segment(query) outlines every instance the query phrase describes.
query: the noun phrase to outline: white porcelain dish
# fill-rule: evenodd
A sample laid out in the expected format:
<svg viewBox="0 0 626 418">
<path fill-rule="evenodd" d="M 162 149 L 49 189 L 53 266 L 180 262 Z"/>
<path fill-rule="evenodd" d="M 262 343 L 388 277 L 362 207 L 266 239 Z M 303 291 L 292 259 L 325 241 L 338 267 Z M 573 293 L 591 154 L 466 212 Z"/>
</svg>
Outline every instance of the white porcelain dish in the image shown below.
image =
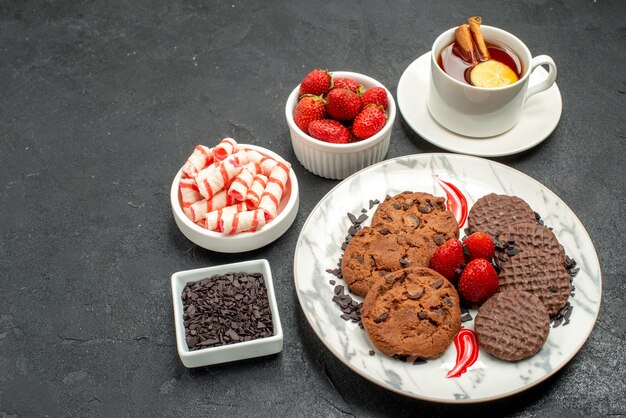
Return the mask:
<svg viewBox="0 0 626 418">
<path fill-rule="evenodd" d="M 599 311 L 601 296 L 601 273 L 597 255 L 590 237 L 576 215 L 559 197 L 535 180 L 520 172 L 498 163 L 474 157 L 450 154 L 420 154 L 401 157 L 381 162 L 346 179 L 328 193 L 311 212 L 301 231 L 294 254 L 294 272 L 296 292 L 308 322 L 321 340 L 336 357 L 360 375 L 385 388 L 404 395 L 425 400 L 449 403 L 468 403 L 488 401 L 509 396 L 538 384 L 556 373 L 576 354 L 590 335 Z M 434 176 L 458 186 L 470 207 L 480 197 L 491 192 L 519 196 L 543 217 L 545 224 L 551 226 L 569 256 L 576 260 L 581 270 L 574 279 L 575 295 L 568 300 L 574 308 L 568 325 L 551 328 L 547 342 L 537 354 L 526 360 L 513 363 L 501 361 L 481 351 L 477 363 L 459 378 L 446 378 L 446 373 L 455 363 L 456 353 L 453 343 L 439 359 L 416 365 L 389 357 L 376 350 L 373 356 L 368 353 L 375 349 L 364 331 L 357 324 L 340 319 L 341 310 L 332 300 L 334 287 L 328 280 L 336 280 L 337 284 L 346 284 L 325 270 L 335 268 L 342 253 L 340 246 L 351 223 L 346 213 L 360 214 L 362 208 L 368 209 L 370 200 L 379 199 L 407 190 L 422 191 L 437 195 L 445 195 Z M 465 322 L 464 327 L 473 328 L 473 322 Z M 367 212 L 372 217 L 375 207 Z"/>
<path fill-rule="evenodd" d="M 170 195 L 172 210 L 176 224 L 181 231 L 189 240 L 202 247 L 214 251 L 228 253 L 235 253 L 253 250 L 264 246 L 274 241 L 287 231 L 295 219 L 299 206 L 299 191 L 298 182 L 294 170 L 290 170 L 289 180 L 282 200 L 279 206 L 277 217 L 255 232 L 245 232 L 232 235 L 226 235 L 219 232 L 210 231 L 195 224 L 183 212 L 180 199 L 179 185 L 182 174 L 182 168 L 174 178 L 171 188 Z M 262 147 L 245 144 L 238 144 L 243 147 L 255 150 L 269 157 L 280 160 L 285 160 L 273 152 Z"/>
<path fill-rule="evenodd" d="M 180 358 L 185 367 L 191 368 L 275 354 L 283 350 L 283 335 L 269 262 L 264 259 L 255 260 L 177 272 L 171 276 L 171 282 L 177 350 Z M 191 351 L 188 348 L 185 338 L 185 329 L 183 321 L 183 311 L 182 292 L 187 283 L 199 281 L 217 275 L 236 273 L 262 273 L 267 291 L 273 326 L 273 336 L 248 341 Z"/>
<path fill-rule="evenodd" d="M 443 127 L 435 121 L 428 110 L 427 101 L 430 78 L 430 51 L 421 56 L 409 65 L 402 75 L 398 83 L 397 96 L 398 106 L 403 117 L 407 123 L 416 133 L 427 141 L 441 148 L 452 152 L 485 157 L 494 157 L 510 155 L 522 152 L 536 146 L 547 138 L 554 130 L 559 122 L 562 111 L 562 101 L 559 89 L 556 83 L 546 91 L 531 97 L 525 105 L 520 121 L 510 130 L 497 136 L 486 138 L 473 138 L 457 134 Z M 535 78 L 541 79 L 547 77 L 547 71 L 539 67 L 530 75 L 531 83 L 535 83 Z"/>
<path fill-rule="evenodd" d="M 293 116 L 298 100 L 300 85 L 297 85 L 286 101 L 285 113 L 291 136 L 292 144 L 297 158 L 306 169 L 319 176 L 332 179 L 342 179 L 368 166 L 383 160 L 388 150 L 390 141 L 392 128 L 396 115 L 396 105 L 392 94 L 387 90 L 388 100 L 388 120 L 382 130 L 373 136 L 364 140 L 347 144 L 333 144 L 318 140 L 305 133 L 295 124 Z M 385 87 L 373 78 L 358 73 L 343 71 L 332 71 L 333 77 L 345 77 L 353 79 L 362 84 L 364 88 L 377 87 Z"/>
</svg>

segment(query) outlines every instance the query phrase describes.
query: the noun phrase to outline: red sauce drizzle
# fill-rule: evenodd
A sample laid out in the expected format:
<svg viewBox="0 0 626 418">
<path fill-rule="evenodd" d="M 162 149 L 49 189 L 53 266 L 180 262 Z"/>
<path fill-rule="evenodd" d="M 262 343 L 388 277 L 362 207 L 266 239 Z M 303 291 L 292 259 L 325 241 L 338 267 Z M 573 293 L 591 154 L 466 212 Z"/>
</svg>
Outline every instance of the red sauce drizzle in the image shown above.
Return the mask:
<svg viewBox="0 0 626 418">
<path fill-rule="evenodd" d="M 437 175 L 435 175 L 435 179 L 445 191 L 447 197 L 446 202 L 446 208 L 454 213 L 455 218 L 458 222 L 459 228 L 462 228 L 466 221 L 468 214 L 468 207 L 466 198 L 460 190 L 452 183 L 444 181 Z"/>
<path fill-rule="evenodd" d="M 454 343 L 457 353 L 455 367 L 447 373 L 447 378 L 459 377 L 466 372 L 468 368 L 476 362 L 479 353 L 479 349 L 476 334 L 471 330 L 463 327 L 454 338 Z"/>
</svg>

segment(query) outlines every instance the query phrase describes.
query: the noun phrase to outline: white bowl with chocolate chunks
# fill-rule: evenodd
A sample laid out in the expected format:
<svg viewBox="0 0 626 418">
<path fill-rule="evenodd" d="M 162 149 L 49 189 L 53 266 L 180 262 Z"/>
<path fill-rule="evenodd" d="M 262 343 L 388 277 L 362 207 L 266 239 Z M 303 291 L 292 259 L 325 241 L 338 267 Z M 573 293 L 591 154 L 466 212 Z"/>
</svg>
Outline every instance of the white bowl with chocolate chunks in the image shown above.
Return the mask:
<svg viewBox="0 0 626 418">
<path fill-rule="evenodd" d="M 171 276 L 171 280 L 177 348 L 180 359 L 185 367 L 192 368 L 275 354 L 283 350 L 283 336 L 269 262 L 264 259 L 255 260 L 177 272 Z"/>
</svg>

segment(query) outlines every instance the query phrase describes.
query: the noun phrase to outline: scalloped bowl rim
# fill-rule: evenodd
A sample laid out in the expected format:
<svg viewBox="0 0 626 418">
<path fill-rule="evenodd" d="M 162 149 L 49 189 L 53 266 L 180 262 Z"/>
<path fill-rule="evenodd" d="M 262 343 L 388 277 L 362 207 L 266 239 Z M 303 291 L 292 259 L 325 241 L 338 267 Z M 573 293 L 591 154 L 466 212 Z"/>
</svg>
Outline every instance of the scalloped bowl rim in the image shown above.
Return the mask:
<svg viewBox="0 0 626 418">
<path fill-rule="evenodd" d="M 359 73 L 347 71 L 328 71 L 334 76 L 341 77 L 352 78 L 364 85 L 367 84 L 371 87 L 381 87 L 386 90 L 388 98 L 388 118 L 384 127 L 377 133 L 371 137 L 361 141 L 344 144 L 335 144 L 329 143 L 316 139 L 302 131 L 295 123 L 293 117 L 293 113 L 297 104 L 300 85 L 299 83 L 290 94 L 287 100 L 285 108 L 285 114 L 289 127 L 296 132 L 301 140 L 312 146 L 321 150 L 344 153 L 358 151 L 372 146 L 381 141 L 387 132 L 392 128 L 396 115 L 396 104 L 392 94 L 384 85 L 375 79 L 366 75 Z"/>
</svg>

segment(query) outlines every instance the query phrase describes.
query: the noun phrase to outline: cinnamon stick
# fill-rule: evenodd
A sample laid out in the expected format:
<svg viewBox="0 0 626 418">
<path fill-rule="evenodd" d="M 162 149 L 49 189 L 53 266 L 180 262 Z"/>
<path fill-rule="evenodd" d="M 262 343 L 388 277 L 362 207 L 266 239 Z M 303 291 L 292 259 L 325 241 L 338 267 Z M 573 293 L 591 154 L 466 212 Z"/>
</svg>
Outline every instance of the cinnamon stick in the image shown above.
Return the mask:
<svg viewBox="0 0 626 418">
<path fill-rule="evenodd" d="M 473 63 L 477 62 L 476 50 L 475 50 L 471 35 L 469 26 L 466 24 L 461 24 L 455 31 L 456 42 L 459 48 L 462 57 L 465 61 L 469 63 Z"/>
<path fill-rule="evenodd" d="M 481 16 L 476 16 L 468 18 L 469 28 L 470 30 L 479 52 L 479 57 L 481 61 L 486 61 L 490 59 L 490 56 L 483 38 L 482 31 L 480 27 L 482 20 Z"/>
</svg>

